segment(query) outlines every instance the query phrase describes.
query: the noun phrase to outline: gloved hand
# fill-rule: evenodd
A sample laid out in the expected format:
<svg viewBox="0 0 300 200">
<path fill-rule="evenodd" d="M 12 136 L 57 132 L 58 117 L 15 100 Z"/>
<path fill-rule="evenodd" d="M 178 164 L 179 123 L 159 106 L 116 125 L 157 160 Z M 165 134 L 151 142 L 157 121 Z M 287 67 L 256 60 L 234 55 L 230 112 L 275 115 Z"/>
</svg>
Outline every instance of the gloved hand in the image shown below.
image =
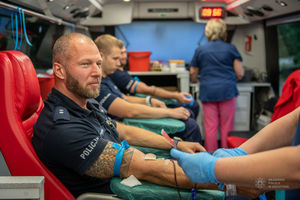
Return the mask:
<svg viewBox="0 0 300 200">
<path fill-rule="evenodd" d="M 248 153 L 242 149 L 240 148 L 238 148 L 228 149 L 221 148 L 217 150 L 213 153 L 213 157 L 214 156 L 218 158 L 230 157 L 241 156 L 248 155 Z"/>
<path fill-rule="evenodd" d="M 179 151 L 173 148 L 172 148 L 170 152 L 170 153 L 173 158 L 177 159 L 178 163 L 182 168 L 187 176 L 191 180 L 195 183 L 200 183 L 204 184 L 213 183 L 221 183 L 216 179 L 214 170 L 215 168 L 215 163 L 219 159 L 215 157 L 206 152 L 191 154 Z"/>
<path fill-rule="evenodd" d="M 248 153 L 242 149 L 241 148 L 237 148 L 229 149 L 221 148 L 217 150 L 213 153 L 213 157 L 214 156 L 218 158 L 231 157 L 239 156 L 248 155 Z M 220 190 L 223 190 L 224 186 L 223 182 L 222 184 L 221 182 L 218 187 L 219 187 Z"/>
</svg>

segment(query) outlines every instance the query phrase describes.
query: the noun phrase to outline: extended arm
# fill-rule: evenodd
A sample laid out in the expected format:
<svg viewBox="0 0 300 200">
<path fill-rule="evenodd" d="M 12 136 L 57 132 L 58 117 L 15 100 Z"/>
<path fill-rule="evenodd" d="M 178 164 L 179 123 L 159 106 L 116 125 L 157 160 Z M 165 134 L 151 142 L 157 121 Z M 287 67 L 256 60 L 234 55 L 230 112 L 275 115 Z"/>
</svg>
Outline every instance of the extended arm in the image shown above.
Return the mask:
<svg viewBox="0 0 300 200">
<path fill-rule="evenodd" d="M 300 108 L 272 123 L 263 129 L 256 135 L 245 143 L 239 147 L 252 154 L 239 157 L 234 157 L 220 158 L 212 156 L 207 153 L 188 154 L 172 149 L 171 151 L 171 155 L 176 158 L 181 166 L 189 177 L 196 182 L 200 183 L 219 182 L 238 184 L 254 187 L 255 181 L 260 178 L 264 181 L 273 181 L 270 179 L 280 179 L 280 185 L 274 186 L 277 189 L 295 188 L 300 186 L 300 161 L 299 156 L 300 150 L 300 146 L 292 147 L 283 147 L 291 144 L 297 125 Z M 266 185 L 260 189 L 268 189 Z"/>
<path fill-rule="evenodd" d="M 153 86 L 149 86 L 146 84 L 142 82 L 137 82 L 136 80 L 132 86 L 131 85 L 130 92 L 133 93 L 134 93 L 134 89 L 136 86 L 136 92 L 139 93 L 146 94 L 158 97 L 169 99 L 175 99 L 182 103 L 188 103 L 193 100 L 191 99 L 189 99 L 184 96 L 190 96 L 190 94 L 189 93 L 181 92 L 174 92 L 168 91 L 162 88 Z"/>
<path fill-rule="evenodd" d="M 134 96 L 128 96 L 123 94 L 122 97 L 124 99 L 130 103 L 136 103 L 146 105 L 146 101 L 145 98 Z"/>
<path fill-rule="evenodd" d="M 145 154 L 131 147 L 124 151 L 124 153 L 120 170 L 120 176 L 125 178 L 133 175 L 138 179 L 148 181 L 156 184 L 170 186 L 175 187 L 174 167 L 172 162 L 160 159 L 154 160 L 145 160 Z M 116 149 L 112 147 L 112 142 L 108 142 L 105 148 L 99 157 L 85 173 L 86 175 L 99 178 L 109 178 L 113 177 L 113 172 L 115 157 L 117 153 Z M 196 186 L 195 184 L 187 178 L 182 169 L 178 165 L 177 161 L 174 161 L 176 172 L 177 186 L 181 188 L 190 189 Z M 245 195 L 254 198 L 258 195 L 257 191 L 249 188 L 238 187 L 238 194 Z M 197 184 L 196 187 L 198 188 L 213 189 L 217 189 L 217 185 L 213 184 Z"/>
<path fill-rule="evenodd" d="M 292 112 L 277 120 L 268 125 L 251 138 L 241 145 L 240 148 L 241 148 L 250 154 L 253 153 L 264 151 L 291 145 L 294 134 L 296 130 L 299 116 L 300 112 L 300 107 L 299 107 Z"/>
<path fill-rule="evenodd" d="M 300 161 L 299 157 L 300 151 L 300 145 L 295 147 L 287 147 L 246 156 L 239 157 L 221 158 L 216 162 L 215 169 L 216 178 L 220 181 L 224 183 L 228 183 L 247 186 L 251 187 L 255 187 L 259 189 L 274 190 L 281 189 L 285 189 L 300 188 Z"/>
<path fill-rule="evenodd" d="M 139 97 L 133 96 L 129 96 L 123 95 L 122 97 L 126 100 L 131 103 L 137 103 L 145 105 L 147 105 L 146 100 L 146 98 Z M 154 107 L 167 108 L 164 102 L 154 98 L 151 98 L 149 103 L 150 103 L 152 107 Z"/>
<path fill-rule="evenodd" d="M 155 160 L 144 160 L 145 155 L 141 152 L 137 150 L 132 148 L 128 148 L 124 153 L 120 170 L 120 177 L 127 177 L 133 175 L 140 180 L 143 180 L 162 185 L 165 185 L 175 187 L 174 175 L 174 171 L 172 163 L 161 159 Z M 108 143 L 99 157 L 86 172 L 85 174 L 89 176 L 100 178 L 109 178 L 113 177 L 113 172 L 115 157 L 117 153 L 117 149 L 112 147 L 112 142 L 108 142 Z M 179 187 L 184 188 L 193 188 L 194 185 L 186 176 L 175 160 L 177 182 Z M 214 185 L 209 186 L 207 185 L 198 185 L 198 187 L 215 188 L 217 187 Z"/>
<path fill-rule="evenodd" d="M 155 148 L 169 150 L 172 148 L 171 146 L 163 136 L 157 134 L 147 130 L 136 127 L 123 124 L 124 123 L 117 122 L 117 130 L 119 134 L 121 140 L 126 140 L 129 144 Z M 206 151 L 203 146 L 196 142 L 191 142 L 179 141 L 177 147 L 182 151 L 192 153 L 198 152 L 202 152 Z"/>
<path fill-rule="evenodd" d="M 108 113 L 122 118 L 159 118 L 170 117 L 178 119 L 182 119 L 186 120 L 190 115 L 189 111 L 182 107 L 173 109 L 151 107 L 139 104 L 131 103 L 128 102 L 120 98 L 116 98 L 111 104 L 108 109 Z"/>
<path fill-rule="evenodd" d="M 197 83 L 198 81 L 198 76 L 199 68 L 191 66 L 190 69 L 190 74 L 191 82 L 193 83 Z"/>
<path fill-rule="evenodd" d="M 232 181 L 230 182 L 251 186 L 260 178 L 265 181 L 264 187 L 278 187 L 272 189 L 277 189 L 300 188 L 300 160 L 299 158 L 300 146 L 292 147 L 285 147 L 291 145 L 297 127 L 300 111 L 300 107 L 292 112 L 268 125 L 239 147 L 253 155 L 236 158 L 221 159 L 217 161 L 215 171 L 220 180 L 225 182 Z M 231 170 L 235 172 L 233 176 L 232 172 L 229 177 L 228 175 L 227 166 L 230 165 Z M 273 185 L 277 182 L 280 182 L 279 185 Z M 251 168 L 245 167 L 246 165 L 251 166 Z M 267 189 L 271 188 L 264 188 Z"/>
</svg>

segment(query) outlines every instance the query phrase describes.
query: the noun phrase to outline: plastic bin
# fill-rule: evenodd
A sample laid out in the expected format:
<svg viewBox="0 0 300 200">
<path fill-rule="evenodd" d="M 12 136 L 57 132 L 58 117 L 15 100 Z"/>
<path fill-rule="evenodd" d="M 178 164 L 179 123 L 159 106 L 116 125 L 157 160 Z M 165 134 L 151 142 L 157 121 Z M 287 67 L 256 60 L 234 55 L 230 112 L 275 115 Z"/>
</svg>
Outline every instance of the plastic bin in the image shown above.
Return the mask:
<svg viewBox="0 0 300 200">
<path fill-rule="evenodd" d="M 38 77 L 40 88 L 41 96 L 43 100 L 46 100 L 47 98 L 48 93 L 50 93 L 54 85 L 54 76 L 51 74 L 41 74 L 43 75 L 38 75 Z"/>
<path fill-rule="evenodd" d="M 129 66 L 129 71 L 141 72 L 150 71 L 150 58 L 151 52 L 149 51 L 130 51 L 132 52 L 128 52 Z"/>
</svg>

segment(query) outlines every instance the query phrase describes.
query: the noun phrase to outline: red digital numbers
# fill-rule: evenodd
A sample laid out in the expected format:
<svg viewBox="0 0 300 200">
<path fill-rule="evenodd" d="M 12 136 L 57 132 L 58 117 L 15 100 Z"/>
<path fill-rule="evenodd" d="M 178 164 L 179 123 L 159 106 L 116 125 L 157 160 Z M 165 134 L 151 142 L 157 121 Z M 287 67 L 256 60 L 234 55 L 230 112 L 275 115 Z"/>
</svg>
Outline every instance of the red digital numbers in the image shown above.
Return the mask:
<svg viewBox="0 0 300 200">
<path fill-rule="evenodd" d="M 212 17 L 222 17 L 223 10 L 221 9 L 223 8 L 214 8 L 212 13 Z"/>
<path fill-rule="evenodd" d="M 211 17 L 212 15 L 212 9 L 210 8 L 204 8 L 203 7 L 201 16 L 207 18 Z"/>
<path fill-rule="evenodd" d="M 224 8 L 217 7 L 219 8 L 213 7 L 205 7 L 207 8 L 202 8 L 201 14 L 201 18 L 219 18 L 224 17 L 223 12 L 224 14 L 223 9 Z"/>
</svg>

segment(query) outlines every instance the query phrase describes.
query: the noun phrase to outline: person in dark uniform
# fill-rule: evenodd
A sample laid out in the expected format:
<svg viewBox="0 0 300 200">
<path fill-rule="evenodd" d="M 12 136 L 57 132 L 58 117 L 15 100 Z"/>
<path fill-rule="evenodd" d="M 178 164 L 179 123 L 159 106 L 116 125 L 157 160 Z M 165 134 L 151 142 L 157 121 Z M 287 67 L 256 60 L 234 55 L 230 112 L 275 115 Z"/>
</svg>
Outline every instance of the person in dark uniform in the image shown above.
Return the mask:
<svg viewBox="0 0 300 200">
<path fill-rule="evenodd" d="M 131 96 L 127 96 L 123 94 L 113 82 L 108 75 L 114 73 L 114 72 L 120 64 L 121 45 L 120 40 L 108 34 L 104 34 L 96 38 L 95 42 L 103 58 L 103 76 L 101 84 L 101 90 L 100 94 L 96 99 L 108 112 L 111 117 L 117 120 L 121 120 L 124 118 L 162 118 L 169 117 L 177 119 L 181 119 L 185 124 L 185 130 L 171 135 L 178 137 L 186 141 L 198 142 L 201 143 L 202 141 L 201 136 L 200 129 L 197 123 L 194 119 L 190 117 L 190 113 L 187 109 L 183 107 L 173 108 L 158 108 L 153 106 L 154 98 L 143 98 Z"/>
<path fill-rule="evenodd" d="M 172 157 L 176 158 L 188 177 L 196 183 L 200 183 L 237 184 L 256 188 L 262 190 L 286 190 L 286 199 L 291 200 L 297 200 L 300 196 L 300 131 L 300 106 L 297 109 L 273 122 L 268 125 L 251 138 L 244 143 L 239 148 L 229 149 L 219 149 L 212 155 L 205 153 L 188 154 L 174 149 L 171 150 Z"/>
<path fill-rule="evenodd" d="M 161 136 L 146 130 L 126 125 L 112 120 L 108 117 L 105 109 L 100 106 L 98 102 L 93 99 L 99 95 L 101 78 L 102 59 L 95 43 L 87 36 L 77 33 L 62 35 L 55 43 L 53 50 L 53 71 L 55 79 L 55 84 L 36 123 L 33 128 L 34 132 L 32 139 L 33 146 L 38 156 L 46 166 L 72 193 L 76 197 L 83 193 L 89 192 L 112 193 L 109 186 L 112 176 L 126 177 L 133 175 L 139 179 L 163 185 L 176 186 L 174 179 L 174 171 L 171 161 L 168 165 L 162 160 L 146 161 L 143 153 L 133 148 L 128 144 L 164 149 L 170 149 L 171 145 Z M 175 162 L 178 187 L 191 188 L 195 185 L 186 177 L 180 167 Z M 181 141 L 176 144 L 179 149 L 190 152 L 206 151 L 199 143 L 194 143 Z"/>
<path fill-rule="evenodd" d="M 124 68 L 127 64 L 127 52 L 125 47 L 122 41 L 120 41 L 122 47 L 121 48 L 120 64 L 121 64 L 118 68 L 114 73 L 109 75 L 111 79 L 120 90 L 123 94 L 134 94 L 139 93 L 153 96 L 154 97 L 158 97 L 166 99 L 176 99 L 177 103 L 175 105 L 171 105 L 168 107 L 178 107 L 183 106 L 189 110 L 192 118 L 196 119 L 198 115 L 199 111 L 199 104 L 197 101 L 193 101 L 191 94 L 184 92 L 176 92 L 168 91 L 162 88 L 154 86 L 149 86 L 145 83 L 141 81 L 134 79 Z"/>
</svg>

